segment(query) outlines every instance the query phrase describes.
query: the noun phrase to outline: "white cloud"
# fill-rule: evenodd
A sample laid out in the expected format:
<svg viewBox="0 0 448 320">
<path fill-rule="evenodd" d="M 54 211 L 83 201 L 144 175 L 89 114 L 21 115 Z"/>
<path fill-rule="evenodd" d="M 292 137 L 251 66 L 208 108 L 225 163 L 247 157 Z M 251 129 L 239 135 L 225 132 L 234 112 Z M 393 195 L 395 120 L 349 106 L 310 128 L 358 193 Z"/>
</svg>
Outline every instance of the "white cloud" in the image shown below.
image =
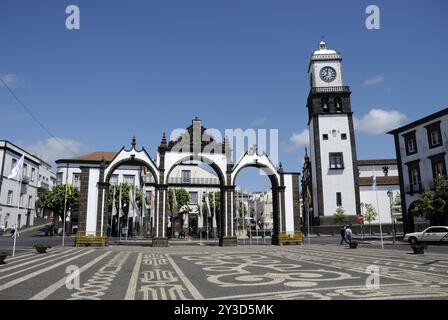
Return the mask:
<svg viewBox="0 0 448 320">
<path fill-rule="evenodd" d="M 14 74 L 3 74 L 5 75 L 1 75 L 0 78 L 9 86 L 13 86 L 17 84 L 18 83 L 18 79 L 16 75 Z M 0 81 L 0 87 L 4 87 L 3 82 Z"/>
<path fill-rule="evenodd" d="M 266 117 L 261 117 L 259 118 L 258 118 L 253 121 L 252 120 L 252 125 L 255 126 L 260 126 L 264 124 L 268 121 L 268 118 Z"/>
<path fill-rule="evenodd" d="M 303 146 L 308 146 L 309 144 L 309 130 L 305 128 L 302 132 L 298 133 L 293 133 L 289 140 L 289 141 L 285 146 L 284 148 L 286 152 L 292 152 Z"/>
<path fill-rule="evenodd" d="M 25 146 L 24 149 L 31 153 L 39 157 L 45 161 L 50 163 L 56 160 L 66 158 L 77 156 L 86 153 L 89 149 L 83 144 L 75 140 L 68 138 L 49 138 L 45 140 L 41 140 L 31 145 Z"/>
<path fill-rule="evenodd" d="M 375 135 L 383 134 L 388 131 L 396 128 L 400 126 L 401 124 L 407 117 L 403 114 L 398 111 L 394 110 L 372 109 L 360 119 L 355 117 L 354 118 L 354 125 L 356 130 L 370 134 Z"/>
<path fill-rule="evenodd" d="M 374 76 L 365 80 L 364 79 L 363 86 L 365 86 L 366 87 L 376 85 L 382 83 L 384 81 L 384 77 L 380 75 L 376 76 Z"/>
</svg>

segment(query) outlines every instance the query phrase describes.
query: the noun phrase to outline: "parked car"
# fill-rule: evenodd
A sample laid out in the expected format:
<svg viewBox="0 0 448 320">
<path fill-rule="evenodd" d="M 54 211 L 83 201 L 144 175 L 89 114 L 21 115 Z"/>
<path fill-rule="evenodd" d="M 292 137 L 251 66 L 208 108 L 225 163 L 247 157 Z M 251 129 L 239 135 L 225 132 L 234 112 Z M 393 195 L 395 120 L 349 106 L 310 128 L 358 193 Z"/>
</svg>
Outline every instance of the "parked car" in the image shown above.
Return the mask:
<svg viewBox="0 0 448 320">
<path fill-rule="evenodd" d="M 404 239 L 403 240 L 408 242 L 411 244 L 416 244 L 422 242 L 435 242 L 448 243 L 448 226 L 432 226 L 427 228 L 421 232 L 408 233 L 404 235 Z"/>
</svg>

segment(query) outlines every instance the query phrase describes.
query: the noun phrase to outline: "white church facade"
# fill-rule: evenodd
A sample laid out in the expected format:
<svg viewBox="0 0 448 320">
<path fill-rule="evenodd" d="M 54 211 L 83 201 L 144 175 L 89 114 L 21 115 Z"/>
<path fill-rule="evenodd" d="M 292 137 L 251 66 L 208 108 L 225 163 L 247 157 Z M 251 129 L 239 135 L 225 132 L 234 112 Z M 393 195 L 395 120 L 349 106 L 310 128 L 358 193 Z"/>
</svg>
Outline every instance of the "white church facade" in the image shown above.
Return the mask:
<svg viewBox="0 0 448 320">
<path fill-rule="evenodd" d="M 308 224 L 306 217 L 309 216 L 309 223 L 313 226 L 336 226 L 341 223 L 336 222 L 334 216 L 338 208 L 343 209 L 349 223 L 359 224 L 365 213 L 365 204 L 371 204 L 376 209 L 377 217 L 370 223 L 375 224 L 383 223 L 392 227 L 396 221 L 390 199 L 399 200 L 399 184 L 397 164 L 396 159 L 370 160 L 358 160 L 357 156 L 352 107 L 350 98 L 351 92 L 350 87 L 345 84 L 342 63 L 342 55 L 337 51 L 328 49 L 326 43 L 321 41 L 318 49 L 312 53 L 309 64 L 308 71 L 310 82 L 310 89 L 307 101 L 309 134 L 310 134 L 310 153 L 306 155 L 302 179 L 302 197 L 306 199 L 304 224 Z M 376 189 L 373 188 L 374 180 L 376 176 Z"/>
</svg>

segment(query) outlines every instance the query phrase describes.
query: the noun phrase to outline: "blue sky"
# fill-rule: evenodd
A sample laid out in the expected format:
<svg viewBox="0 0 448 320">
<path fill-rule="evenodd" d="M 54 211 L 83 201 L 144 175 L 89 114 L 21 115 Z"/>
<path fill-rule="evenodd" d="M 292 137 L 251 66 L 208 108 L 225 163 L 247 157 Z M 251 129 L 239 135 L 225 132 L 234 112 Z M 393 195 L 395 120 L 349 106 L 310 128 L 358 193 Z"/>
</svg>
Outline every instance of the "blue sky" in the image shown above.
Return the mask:
<svg viewBox="0 0 448 320">
<path fill-rule="evenodd" d="M 299 171 L 302 164 L 307 116 L 305 105 L 309 89 L 307 68 L 310 55 L 323 35 L 329 47 L 343 53 L 345 83 L 352 88 L 352 109 L 360 124 L 356 133 L 358 158 L 362 159 L 394 157 L 393 137 L 383 134 L 387 130 L 447 107 L 448 2 L 444 1 L 363 1 L 224 0 L 104 1 L 38 1 L 2 0 L 0 4 L 0 75 L 42 123 L 75 154 L 96 150 L 118 150 L 129 143 L 133 135 L 154 155 L 163 131 L 187 127 L 194 116 L 199 116 L 207 128 L 254 128 L 279 129 L 279 158 L 286 171 Z M 70 154 L 53 141 L 19 105 L 4 87 L 0 87 L 0 139 L 6 139 L 52 158 Z M 268 179 L 248 169 L 237 180 L 248 188 L 261 189 L 268 185 Z M 81 30 L 70 31 L 65 28 L 66 8 L 70 4 L 78 5 L 81 12 Z M 368 30 L 365 26 L 366 8 L 370 3 L 380 7 L 381 30 Z"/>
</svg>

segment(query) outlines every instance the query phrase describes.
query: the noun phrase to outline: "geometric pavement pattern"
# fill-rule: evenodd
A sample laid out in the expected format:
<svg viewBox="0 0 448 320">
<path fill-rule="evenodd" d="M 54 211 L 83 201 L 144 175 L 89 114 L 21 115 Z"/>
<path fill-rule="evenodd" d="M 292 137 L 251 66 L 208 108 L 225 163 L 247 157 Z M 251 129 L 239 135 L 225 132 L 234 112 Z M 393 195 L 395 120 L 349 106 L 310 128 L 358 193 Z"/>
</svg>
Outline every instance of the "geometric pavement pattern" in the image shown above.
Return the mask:
<svg viewBox="0 0 448 320">
<path fill-rule="evenodd" d="M 360 246 L 356 249 L 329 245 L 278 246 L 208 247 L 204 246 L 159 248 L 141 247 L 122 247 L 90 248 L 58 247 L 48 250 L 48 254 L 40 254 L 30 251 L 6 259 L 6 264 L 0 266 L 0 299 L 25 299 L 108 300 L 112 299 L 125 300 L 197 300 L 248 299 L 253 300 L 306 299 L 321 300 L 344 299 L 358 300 L 401 299 L 448 299 L 448 254 L 434 254 L 414 255 L 403 251 L 371 249 Z M 373 288 L 365 285 L 371 273 L 366 270 L 373 265 L 379 270 L 379 287 Z M 67 273 L 67 268 L 78 267 L 79 286 L 67 288 L 66 283 L 75 284 L 74 273 Z"/>
</svg>

